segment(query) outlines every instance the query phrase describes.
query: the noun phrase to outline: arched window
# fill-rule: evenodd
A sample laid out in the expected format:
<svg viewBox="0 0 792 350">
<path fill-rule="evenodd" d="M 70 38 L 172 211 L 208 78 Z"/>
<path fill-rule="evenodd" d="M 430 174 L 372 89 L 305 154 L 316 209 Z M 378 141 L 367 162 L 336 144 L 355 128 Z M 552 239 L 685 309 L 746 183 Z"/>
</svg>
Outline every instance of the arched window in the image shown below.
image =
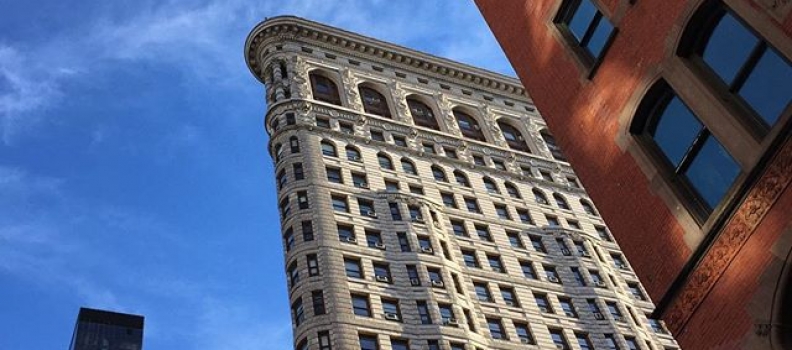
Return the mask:
<svg viewBox="0 0 792 350">
<path fill-rule="evenodd" d="M 300 152 L 299 141 L 297 137 L 296 136 L 292 136 L 291 138 L 290 136 L 290 143 L 291 153 L 298 153 Z"/>
<path fill-rule="evenodd" d="M 769 130 L 788 107 L 792 98 L 792 64 L 765 40 L 757 34 L 720 1 L 711 0 L 704 3 L 692 18 L 683 36 L 678 52 L 681 56 L 686 56 L 698 67 L 703 74 L 714 77 L 704 81 L 713 82 L 717 88 L 733 98 L 737 104 L 744 106 L 750 111 L 748 119 L 758 123 L 764 130 Z"/>
<path fill-rule="evenodd" d="M 345 148 L 346 156 L 349 161 L 360 162 L 362 158 L 361 159 L 361 154 L 359 150 L 355 147 L 348 144 Z"/>
<path fill-rule="evenodd" d="M 554 193 L 553 196 L 557 206 L 562 209 L 564 209 L 569 210 L 570 208 L 565 198 L 561 195 L 557 193 Z"/>
<path fill-rule="evenodd" d="M 392 170 L 394 169 L 393 164 L 391 158 L 387 155 L 383 153 L 378 153 L 377 157 L 380 167 L 384 169 Z"/>
<path fill-rule="evenodd" d="M 416 99 L 408 97 L 406 101 L 408 105 L 414 124 L 419 126 L 428 128 L 436 130 L 440 130 L 439 126 L 431 108 L 422 102 Z"/>
<path fill-rule="evenodd" d="M 549 205 L 547 198 L 543 192 L 537 189 L 533 189 L 532 192 L 533 192 L 536 203 L 545 205 Z"/>
<path fill-rule="evenodd" d="M 652 87 L 639 105 L 630 131 L 638 136 L 638 140 L 656 160 L 663 176 L 679 189 L 697 219 L 706 219 L 726 194 L 741 171 L 740 167 L 720 142 L 681 99 L 675 93 L 668 84 L 661 80 Z"/>
<path fill-rule="evenodd" d="M 322 154 L 326 156 L 337 157 L 336 147 L 329 141 L 325 140 L 321 142 L 321 146 Z"/>
<path fill-rule="evenodd" d="M 322 75 L 315 73 L 310 73 L 309 76 L 312 88 L 313 98 L 317 100 L 337 105 L 342 105 L 337 85 L 330 79 Z"/>
<path fill-rule="evenodd" d="M 443 169 L 436 165 L 433 165 L 431 168 L 434 179 L 439 182 L 448 182 L 448 180 L 446 174 Z"/>
<path fill-rule="evenodd" d="M 489 193 L 497 193 L 499 194 L 500 192 L 497 186 L 493 180 L 487 177 L 484 177 L 483 180 L 485 187 Z"/>
<path fill-rule="evenodd" d="M 467 114 L 458 110 L 454 110 L 453 113 L 456 119 L 463 136 L 480 141 L 486 141 L 486 140 L 477 121 L 473 118 Z"/>
<path fill-rule="evenodd" d="M 470 187 L 470 185 L 469 181 L 467 177 L 462 171 L 456 170 L 453 172 L 456 182 L 460 185 L 461 185 L 465 187 Z"/>
<path fill-rule="evenodd" d="M 545 129 L 540 132 L 540 133 L 554 159 L 562 161 L 567 161 L 560 148 L 557 144 L 555 139 L 551 134 L 550 136 L 549 132 Z"/>
<path fill-rule="evenodd" d="M 387 118 L 391 118 L 391 114 L 386 100 L 384 96 L 376 90 L 372 88 L 364 86 L 359 86 L 359 92 L 363 103 L 364 111 L 367 113 L 382 116 Z"/>
<path fill-rule="evenodd" d="M 510 182 L 506 182 L 504 185 L 508 194 L 513 198 L 515 198 L 520 199 L 521 197 L 520 193 L 516 186 Z"/>
<path fill-rule="evenodd" d="M 501 130 L 502 134 L 510 148 L 513 149 L 525 152 L 530 153 L 530 149 L 521 133 L 518 129 L 507 123 L 503 122 L 499 120 L 498 124 Z"/>
<path fill-rule="evenodd" d="M 598 215 L 594 208 L 592 204 L 587 201 L 581 198 L 580 203 L 586 213 L 593 216 L 597 216 Z"/>
<path fill-rule="evenodd" d="M 415 165 L 413 162 L 406 158 L 402 158 L 401 160 L 402 166 L 404 172 L 413 175 L 418 175 Z"/>
</svg>

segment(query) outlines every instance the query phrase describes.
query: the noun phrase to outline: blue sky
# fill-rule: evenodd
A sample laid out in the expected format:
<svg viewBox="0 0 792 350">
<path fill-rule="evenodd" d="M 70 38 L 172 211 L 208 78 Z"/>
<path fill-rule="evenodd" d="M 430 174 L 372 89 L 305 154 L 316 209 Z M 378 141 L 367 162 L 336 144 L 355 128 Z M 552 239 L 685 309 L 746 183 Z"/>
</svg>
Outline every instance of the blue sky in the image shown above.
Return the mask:
<svg viewBox="0 0 792 350">
<path fill-rule="evenodd" d="M 291 349 L 291 333 L 272 170 L 262 123 L 265 107 L 262 87 L 244 66 L 242 48 L 249 30 L 263 18 L 284 14 L 297 15 L 506 74 L 514 74 L 471 0 L 429 1 L 272 1 L 60 1 L 44 0 L 40 2 L 6 1 L 0 14 L 0 330 L 0 350 L 47 350 L 67 348 L 79 306 L 88 306 L 146 315 L 145 349 L 159 349 Z"/>
</svg>

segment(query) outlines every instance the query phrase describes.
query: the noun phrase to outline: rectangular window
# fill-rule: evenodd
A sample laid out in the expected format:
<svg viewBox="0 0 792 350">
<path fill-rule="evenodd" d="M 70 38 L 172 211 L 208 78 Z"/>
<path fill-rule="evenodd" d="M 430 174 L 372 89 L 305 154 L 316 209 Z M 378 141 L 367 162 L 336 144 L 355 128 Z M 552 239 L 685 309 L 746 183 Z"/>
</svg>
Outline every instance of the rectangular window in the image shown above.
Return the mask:
<svg viewBox="0 0 792 350">
<path fill-rule="evenodd" d="M 524 248 L 524 245 L 521 238 L 520 237 L 520 233 L 515 231 L 507 231 L 506 233 L 509 240 L 511 246 L 515 248 Z"/>
<path fill-rule="evenodd" d="M 565 240 L 564 239 L 559 237 L 559 238 L 556 239 L 557 245 L 558 243 L 559 248 L 563 255 L 567 256 L 571 255 L 571 251 L 570 251 L 568 246 Z"/>
<path fill-rule="evenodd" d="M 375 276 L 375 280 L 379 282 L 391 283 L 392 279 L 389 267 L 389 265 L 385 263 L 373 263 L 373 267 Z"/>
<path fill-rule="evenodd" d="M 399 208 L 398 203 L 392 202 L 390 203 L 389 204 L 389 208 L 392 218 L 393 221 L 401 221 L 402 219 L 401 213 Z"/>
<path fill-rule="evenodd" d="M 500 319 L 492 318 L 486 318 L 491 337 L 494 339 L 507 339 L 503 326 Z"/>
<path fill-rule="evenodd" d="M 366 229 L 365 232 L 367 246 L 373 248 L 381 249 L 385 250 L 385 246 L 382 240 L 381 233 L 377 231 Z"/>
<path fill-rule="evenodd" d="M 557 227 L 561 226 L 560 223 L 559 219 L 557 217 L 553 216 L 546 215 L 546 219 L 548 223 L 548 226 L 553 227 Z"/>
<path fill-rule="evenodd" d="M 541 237 L 537 236 L 529 235 L 529 238 L 531 242 L 533 249 L 538 252 L 546 253 L 546 249 L 542 241 Z"/>
<path fill-rule="evenodd" d="M 315 254 L 308 254 L 306 257 L 307 261 L 308 271 L 310 277 L 318 276 L 320 274 L 317 255 Z"/>
<path fill-rule="evenodd" d="M 353 226 L 338 224 L 337 226 L 337 230 L 339 238 L 342 242 L 352 243 L 356 243 L 356 239 Z"/>
<path fill-rule="evenodd" d="M 399 192 L 399 183 L 396 181 L 385 180 L 386 191 L 391 192 Z"/>
<path fill-rule="evenodd" d="M 410 350 L 409 344 L 408 340 L 402 339 L 397 339 L 391 338 L 391 349 L 394 350 Z"/>
<path fill-rule="evenodd" d="M 397 232 L 397 238 L 399 242 L 401 251 L 404 252 L 410 252 L 411 248 L 409 240 L 407 237 L 406 232 Z"/>
<path fill-rule="evenodd" d="M 594 350 L 594 348 L 588 336 L 588 334 L 579 332 L 575 332 L 575 337 L 581 350 Z"/>
<path fill-rule="evenodd" d="M 394 144 L 401 147 L 407 147 L 407 144 L 405 136 L 393 135 Z"/>
<path fill-rule="evenodd" d="M 457 153 L 454 149 L 448 148 L 444 148 L 444 152 L 446 156 L 450 158 L 457 159 L 458 157 Z"/>
<path fill-rule="evenodd" d="M 497 214 L 500 219 L 509 220 L 511 220 L 511 217 L 508 211 L 508 210 L 507 206 L 500 204 L 495 204 L 494 206 Z"/>
<path fill-rule="evenodd" d="M 362 279 L 364 277 L 361 265 L 361 261 L 358 259 L 348 258 L 344 258 L 344 263 L 346 274 L 349 277 L 354 278 L 358 278 Z"/>
<path fill-rule="evenodd" d="M 369 304 L 369 299 L 367 295 L 357 294 L 353 294 L 351 295 L 353 310 L 354 314 L 360 316 L 371 317 L 371 312 Z"/>
<path fill-rule="evenodd" d="M 571 299 L 559 297 L 559 302 L 562 308 L 562 309 L 566 316 L 571 317 L 577 318 L 578 316 L 577 312 L 572 303 Z"/>
<path fill-rule="evenodd" d="M 360 350 L 379 350 L 379 346 L 377 337 L 373 335 L 366 335 L 360 334 L 359 337 L 360 346 Z"/>
<path fill-rule="evenodd" d="M 467 266 L 473 268 L 480 268 L 480 264 L 476 256 L 476 255 L 475 251 L 463 250 L 462 249 L 462 253 L 464 261 L 466 265 Z"/>
<path fill-rule="evenodd" d="M 517 212 L 521 222 L 525 224 L 531 225 L 535 225 L 527 209 L 517 209 Z"/>
<path fill-rule="evenodd" d="M 488 227 L 485 225 L 480 225 L 476 224 L 478 225 L 474 225 L 476 232 L 480 239 L 487 241 L 492 241 L 492 238 L 489 231 Z"/>
<path fill-rule="evenodd" d="M 313 222 L 310 221 L 312 220 L 306 220 L 301 223 L 302 227 L 303 235 L 303 240 L 304 242 L 308 242 L 313 241 L 314 237 L 313 236 Z"/>
<path fill-rule="evenodd" d="M 463 313 L 467 321 L 468 327 L 472 332 L 476 332 L 475 320 L 472 316 L 471 312 L 467 309 L 463 309 Z"/>
<path fill-rule="evenodd" d="M 347 197 L 342 195 L 331 195 L 332 205 L 333 209 L 336 211 L 345 212 L 349 212 L 349 209 L 347 201 Z"/>
<path fill-rule="evenodd" d="M 571 271 L 575 280 L 579 286 L 585 286 L 587 285 L 585 280 L 578 267 L 571 267 Z"/>
<path fill-rule="evenodd" d="M 414 265 L 406 265 L 406 268 L 410 282 L 412 286 L 420 286 L 421 282 L 419 274 L 416 266 Z"/>
<path fill-rule="evenodd" d="M 505 273 L 505 270 L 501 261 L 500 256 L 487 254 L 486 256 L 491 269 L 496 272 Z"/>
<path fill-rule="evenodd" d="M 545 265 L 544 264 L 545 275 L 546 276 L 548 281 L 555 283 L 561 283 L 561 279 L 558 277 L 558 273 L 556 270 L 555 266 Z"/>
<path fill-rule="evenodd" d="M 373 201 L 370 200 L 358 199 L 358 208 L 359 206 L 360 215 L 370 217 L 376 217 L 376 213 L 374 209 L 374 205 Z"/>
<path fill-rule="evenodd" d="M 438 304 L 439 311 L 440 313 L 441 319 L 444 325 L 448 325 L 452 322 L 456 321 L 455 315 L 451 304 Z"/>
<path fill-rule="evenodd" d="M 332 350 L 331 342 L 330 338 L 329 331 L 321 331 L 317 333 L 319 342 L 319 350 Z"/>
<path fill-rule="evenodd" d="M 489 302 L 493 302 L 493 300 L 489 290 L 486 283 L 482 282 L 474 282 L 474 288 L 476 292 L 477 297 L 480 301 Z"/>
<path fill-rule="evenodd" d="M 566 350 L 570 349 L 567 341 L 566 338 L 563 333 L 563 330 L 559 329 L 549 329 L 551 335 L 551 339 L 552 339 L 557 348 Z"/>
<path fill-rule="evenodd" d="M 537 279 L 537 276 L 534 268 L 531 262 L 525 261 L 520 261 L 520 265 L 523 273 L 526 278 L 533 279 Z"/>
<path fill-rule="evenodd" d="M 505 286 L 499 286 L 501 293 L 502 298 L 503 298 L 506 305 L 511 306 L 519 307 L 519 304 L 514 288 Z"/>
<path fill-rule="evenodd" d="M 308 198 L 307 191 L 298 191 L 297 193 L 298 203 L 299 209 L 309 209 L 309 202 Z"/>
<path fill-rule="evenodd" d="M 419 300 L 420 301 L 416 301 L 420 319 L 421 320 L 421 324 L 432 324 L 432 321 L 431 316 L 428 309 L 427 304 L 425 301 Z"/>
<path fill-rule="evenodd" d="M 580 55 L 586 64 L 593 66 L 603 58 L 609 44 L 615 33 L 614 27 L 598 8 L 593 4 L 591 0 L 566 0 L 563 4 L 555 20 L 566 37 L 575 44 Z"/>
<path fill-rule="evenodd" d="M 427 268 L 427 272 L 429 276 L 429 278 L 433 286 L 440 287 L 444 286 L 444 280 L 441 273 L 440 269 L 436 268 Z"/>
<path fill-rule="evenodd" d="M 326 312 L 323 294 L 323 290 L 312 291 L 312 302 L 315 316 L 320 315 L 324 315 Z"/>
<path fill-rule="evenodd" d="M 327 128 L 327 129 L 331 128 L 330 124 L 330 120 L 328 118 L 316 117 L 316 125 L 319 127 L 323 128 Z"/>
<path fill-rule="evenodd" d="M 457 236 L 467 237 L 468 235 L 464 222 L 459 220 L 452 220 L 454 219 L 450 220 L 450 221 L 454 234 Z"/>
<path fill-rule="evenodd" d="M 384 142 L 385 140 L 383 133 L 380 131 L 370 130 L 371 139 L 375 141 L 379 141 Z"/>
<path fill-rule="evenodd" d="M 531 332 L 529 328 L 528 324 L 524 323 L 514 322 L 514 326 L 518 337 L 521 343 L 526 344 L 535 344 L 535 341 Z"/>
<path fill-rule="evenodd" d="M 303 322 L 305 318 L 304 313 L 304 309 L 302 304 L 302 300 L 303 299 L 299 298 L 292 304 L 292 312 L 296 328 L 297 327 L 299 327 Z"/>
<path fill-rule="evenodd" d="M 547 295 L 543 294 L 535 294 L 534 297 L 537 305 L 540 311 L 544 313 L 553 313 L 553 311 L 552 307 L 549 302 Z"/>
<path fill-rule="evenodd" d="M 401 316 L 399 304 L 398 300 L 392 299 L 388 299 L 382 298 L 381 301 L 383 310 L 385 314 L 385 318 L 388 320 L 397 321 L 401 321 Z"/>
<path fill-rule="evenodd" d="M 469 212 L 476 213 L 481 213 L 477 200 L 475 198 L 471 198 L 465 197 L 464 200 L 466 207 L 467 208 Z"/>
<path fill-rule="evenodd" d="M 343 183 L 343 179 L 341 171 L 342 170 L 338 168 L 334 168 L 328 167 L 326 168 L 327 178 L 329 182 L 342 184 Z"/>
<path fill-rule="evenodd" d="M 429 143 L 423 143 L 422 146 L 425 153 L 429 154 L 433 154 L 435 153 L 434 146 L 433 144 Z"/>
<path fill-rule="evenodd" d="M 303 168 L 302 163 L 294 163 L 293 166 L 294 179 L 297 180 L 303 180 L 304 178 L 304 172 Z"/>
<path fill-rule="evenodd" d="M 605 344 L 608 350 L 620 350 L 620 347 L 619 347 L 614 335 L 612 334 L 604 334 L 605 340 Z"/>
<path fill-rule="evenodd" d="M 434 252 L 430 237 L 428 236 L 417 236 L 420 249 L 422 253 L 431 254 L 435 253 Z"/>
<path fill-rule="evenodd" d="M 358 188 L 362 188 L 366 189 L 369 188 L 366 175 L 362 173 L 357 173 L 353 172 L 352 174 L 352 178 L 354 187 Z"/>
<path fill-rule="evenodd" d="M 453 194 L 451 193 L 441 192 L 441 197 L 443 202 L 446 207 L 451 208 L 457 209 L 458 207 Z"/>
<path fill-rule="evenodd" d="M 354 134 L 354 127 L 351 123 L 339 122 L 339 128 L 341 132 L 349 134 Z"/>
</svg>

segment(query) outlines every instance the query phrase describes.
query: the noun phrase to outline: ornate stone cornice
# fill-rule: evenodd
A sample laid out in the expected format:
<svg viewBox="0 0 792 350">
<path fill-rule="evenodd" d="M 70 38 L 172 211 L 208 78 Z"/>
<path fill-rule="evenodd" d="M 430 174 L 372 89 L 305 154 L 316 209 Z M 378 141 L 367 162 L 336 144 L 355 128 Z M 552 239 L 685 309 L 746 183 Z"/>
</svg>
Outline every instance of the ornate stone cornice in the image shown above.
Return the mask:
<svg viewBox="0 0 792 350">
<path fill-rule="evenodd" d="M 422 71 L 425 75 L 467 86 L 475 85 L 479 89 L 503 95 L 519 100 L 530 102 L 520 81 L 514 78 L 417 51 L 293 16 L 281 16 L 268 19 L 257 25 L 248 36 L 245 46 L 245 55 L 247 64 L 252 73 L 264 83 L 264 70 L 263 63 L 266 59 L 264 50 L 272 44 L 288 40 L 309 43 L 316 46 L 330 48 L 344 52 L 351 56 L 358 57 L 411 71 Z"/>
<path fill-rule="evenodd" d="M 792 150 L 792 137 L 788 137 L 779 151 L 775 155 L 754 185 L 747 194 L 725 226 L 692 272 L 669 308 L 664 317 L 671 331 L 677 334 L 684 329 L 687 322 L 720 278 L 777 200 L 792 181 Z"/>
</svg>

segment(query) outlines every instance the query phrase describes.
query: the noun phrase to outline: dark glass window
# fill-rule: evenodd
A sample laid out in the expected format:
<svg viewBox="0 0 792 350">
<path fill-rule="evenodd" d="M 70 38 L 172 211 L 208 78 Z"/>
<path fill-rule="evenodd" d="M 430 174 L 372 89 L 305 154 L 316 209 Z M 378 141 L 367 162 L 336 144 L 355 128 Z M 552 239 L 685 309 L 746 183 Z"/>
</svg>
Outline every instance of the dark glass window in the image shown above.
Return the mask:
<svg viewBox="0 0 792 350">
<path fill-rule="evenodd" d="M 294 179 L 297 180 L 303 180 L 304 178 L 304 173 L 302 163 L 294 163 L 293 166 Z"/>
<path fill-rule="evenodd" d="M 430 128 L 436 130 L 440 130 L 439 126 L 437 122 L 431 109 L 424 103 L 412 98 L 408 98 L 407 103 L 414 123 L 419 126 Z"/>
<path fill-rule="evenodd" d="M 365 295 L 360 295 L 354 294 L 351 296 L 352 300 L 353 311 L 355 315 L 363 316 L 367 317 L 371 317 L 371 313 L 369 305 L 369 298 Z"/>
<path fill-rule="evenodd" d="M 346 154 L 348 160 L 356 162 L 361 162 L 361 154 L 359 150 L 353 146 L 346 146 L 345 150 Z"/>
<path fill-rule="evenodd" d="M 336 147 L 331 143 L 328 141 L 323 141 L 322 140 L 321 145 L 322 154 L 326 156 L 337 157 Z"/>
<path fill-rule="evenodd" d="M 303 241 L 307 242 L 309 241 L 313 241 L 314 239 L 313 229 L 312 225 L 312 221 L 308 220 L 304 221 L 302 221 L 301 225 L 302 227 Z"/>
<path fill-rule="evenodd" d="M 463 221 L 455 220 L 450 220 L 451 225 L 453 231 L 456 236 L 464 236 L 464 237 L 468 236 L 467 230 Z"/>
<path fill-rule="evenodd" d="M 378 162 L 381 168 L 385 169 L 392 170 L 394 169 L 392 161 L 388 156 L 382 153 L 381 153 L 377 155 Z"/>
<path fill-rule="evenodd" d="M 540 311 L 544 313 L 553 313 L 553 310 L 547 297 L 545 294 L 535 294 L 534 297 L 537 305 Z"/>
<path fill-rule="evenodd" d="M 711 5 L 705 5 L 700 16 L 701 22 L 691 24 L 698 27 L 692 35 L 698 36 L 692 52 L 719 77 L 728 91 L 751 108 L 766 127 L 772 127 L 789 104 L 792 96 L 792 65 L 762 38 L 757 35 L 719 1 L 711 1 Z"/>
<path fill-rule="evenodd" d="M 360 350 L 378 350 L 379 348 L 378 340 L 376 336 L 372 335 L 364 335 L 360 334 L 359 337 L 360 346 Z"/>
<path fill-rule="evenodd" d="M 298 298 L 292 305 L 292 312 L 295 323 L 295 326 L 298 327 L 302 324 L 305 319 L 304 310 L 302 302 L 302 298 Z"/>
<path fill-rule="evenodd" d="M 520 131 L 516 128 L 508 124 L 498 120 L 498 125 L 500 128 L 503 136 L 507 142 L 508 146 L 513 149 L 525 152 L 530 153 L 530 150 L 522 135 Z"/>
<path fill-rule="evenodd" d="M 477 298 L 481 301 L 489 302 L 493 302 L 493 300 L 489 290 L 486 283 L 480 282 L 474 282 L 474 288 L 476 292 Z"/>
<path fill-rule="evenodd" d="M 661 162 L 669 175 L 673 183 L 690 198 L 693 209 L 700 219 L 705 219 L 723 198 L 740 172 L 740 167 L 709 130 L 677 96 L 669 86 L 661 81 L 650 92 L 639 107 L 639 116 L 646 119 L 638 121 L 640 125 L 634 125 L 634 132 L 640 133 L 645 144 L 662 158 Z"/>
<path fill-rule="evenodd" d="M 427 305 L 425 301 L 417 301 L 417 308 L 419 313 L 420 321 L 421 319 L 421 324 L 432 324 L 432 320 Z"/>
<path fill-rule="evenodd" d="M 331 197 L 333 209 L 337 211 L 345 212 L 349 212 L 349 209 L 346 196 L 336 195 L 332 195 Z"/>
<path fill-rule="evenodd" d="M 491 337 L 494 339 L 507 339 L 506 334 L 500 319 L 490 318 L 486 318 Z"/>
<path fill-rule="evenodd" d="M 358 259 L 344 258 L 344 262 L 346 274 L 348 277 L 359 278 L 363 278 L 363 273 L 361 265 L 361 261 Z"/>
<path fill-rule="evenodd" d="M 466 175 L 457 169 L 454 173 L 455 179 L 458 184 L 463 186 L 466 187 L 470 187 L 470 184 L 468 179 Z"/>
<path fill-rule="evenodd" d="M 558 349 L 563 349 L 565 350 L 570 349 L 567 341 L 566 338 L 563 333 L 563 330 L 559 329 L 550 329 L 551 338 Z"/>
<path fill-rule="evenodd" d="M 561 25 L 565 32 L 568 32 L 578 46 L 582 49 L 585 58 L 588 64 L 593 64 L 604 56 L 606 46 L 614 31 L 614 27 L 596 6 L 589 0 L 566 0 L 562 6 L 556 21 Z"/>
<path fill-rule="evenodd" d="M 537 189 L 533 189 L 532 192 L 533 192 L 536 203 L 545 205 L 549 205 L 547 198 L 544 193 Z"/>
<path fill-rule="evenodd" d="M 525 277 L 531 279 L 537 279 L 537 276 L 534 268 L 531 262 L 525 261 L 521 261 L 520 263 L 521 269 Z"/>
<path fill-rule="evenodd" d="M 314 315 L 322 315 L 326 313 L 325 304 L 322 290 L 312 291 L 312 300 L 314 312 Z"/>
<path fill-rule="evenodd" d="M 597 216 L 597 214 L 592 204 L 587 201 L 581 198 L 580 203 L 586 213 L 590 215 Z"/>
<path fill-rule="evenodd" d="M 483 180 L 486 190 L 490 193 L 499 194 L 500 192 L 497 186 L 493 180 L 485 177 Z"/>
<path fill-rule="evenodd" d="M 377 91 L 371 88 L 363 86 L 360 86 L 359 89 L 360 94 L 363 104 L 364 110 L 366 113 L 378 115 L 389 118 L 391 117 L 390 111 L 388 107 L 387 101 L 383 95 Z"/>
<path fill-rule="evenodd" d="M 369 186 L 367 180 L 366 174 L 362 173 L 357 173 L 353 172 L 352 175 L 352 179 L 354 187 L 359 188 L 369 188 Z"/>
<path fill-rule="evenodd" d="M 522 343 L 527 344 L 535 344 L 535 340 L 534 340 L 529 328 L 528 324 L 522 323 L 514 322 L 514 326 L 518 337 Z"/>
<path fill-rule="evenodd" d="M 567 161 L 560 148 L 557 144 L 555 138 L 551 135 L 545 130 L 541 130 L 541 135 L 550 152 L 554 159 L 562 161 Z M 552 177 L 551 179 L 548 181 L 552 181 Z"/>
<path fill-rule="evenodd" d="M 414 175 L 418 175 L 415 164 L 413 162 L 406 158 L 402 158 L 401 160 L 403 171 L 408 174 Z"/>
<path fill-rule="evenodd" d="M 444 170 L 438 166 L 434 164 L 431 168 L 433 176 L 436 181 L 443 182 L 448 182 L 448 179 Z"/>
<path fill-rule="evenodd" d="M 332 350 L 331 342 L 330 338 L 329 331 L 321 331 L 317 333 L 319 342 L 319 350 Z"/>
<path fill-rule="evenodd" d="M 307 264 L 308 268 L 308 272 L 310 277 L 318 276 L 320 274 L 319 270 L 318 259 L 316 254 L 308 254 L 306 257 Z"/>
<path fill-rule="evenodd" d="M 337 86 L 333 81 L 326 77 L 312 73 L 309 76 L 312 85 L 313 99 L 337 105 L 342 105 Z"/>
<path fill-rule="evenodd" d="M 516 186 L 515 185 L 508 182 L 507 181 L 504 185 L 505 188 L 510 197 L 520 199 L 521 197 L 520 193 Z"/>
<path fill-rule="evenodd" d="M 457 206 L 454 195 L 451 193 L 441 192 L 441 197 L 443 202 L 446 207 L 453 208 L 457 208 Z"/>
<path fill-rule="evenodd" d="M 480 268 L 480 264 L 477 257 L 475 251 L 472 251 L 462 250 L 463 259 L 465 263 L 466 266 L 474 268 Z"/>
<path fill-rule="evenodd" d="M 460 111 L 454 110 L 453 113 L 456 118 L 459 127 L 461 131 L 463 136 L 480 141 L 485 141 L 485 138 L 477 121 L 467 114 Z"/>
<path fill-rule="evenodd" d="M 326 168 L 327 178 L 329 182 L 336 183 L 343 183 L 342 172 L 341 174 L 341 169 L 337 168 L 328 168 L 330 167 Z"/>
<path fill-rule="evenodd" d="M 464 201 L 469 212 L 476 213 L 481 213 L 477 200 L 474 198 L 470 198 L 464 197 Z"/>
<path fill-rule="evenodd" d="M 559 208 L 569 210 L 570 208 L 565 198 L 561 195 L 557 193 L 554 193 L 553 196 L 556 203 Z"/>
</svg>

